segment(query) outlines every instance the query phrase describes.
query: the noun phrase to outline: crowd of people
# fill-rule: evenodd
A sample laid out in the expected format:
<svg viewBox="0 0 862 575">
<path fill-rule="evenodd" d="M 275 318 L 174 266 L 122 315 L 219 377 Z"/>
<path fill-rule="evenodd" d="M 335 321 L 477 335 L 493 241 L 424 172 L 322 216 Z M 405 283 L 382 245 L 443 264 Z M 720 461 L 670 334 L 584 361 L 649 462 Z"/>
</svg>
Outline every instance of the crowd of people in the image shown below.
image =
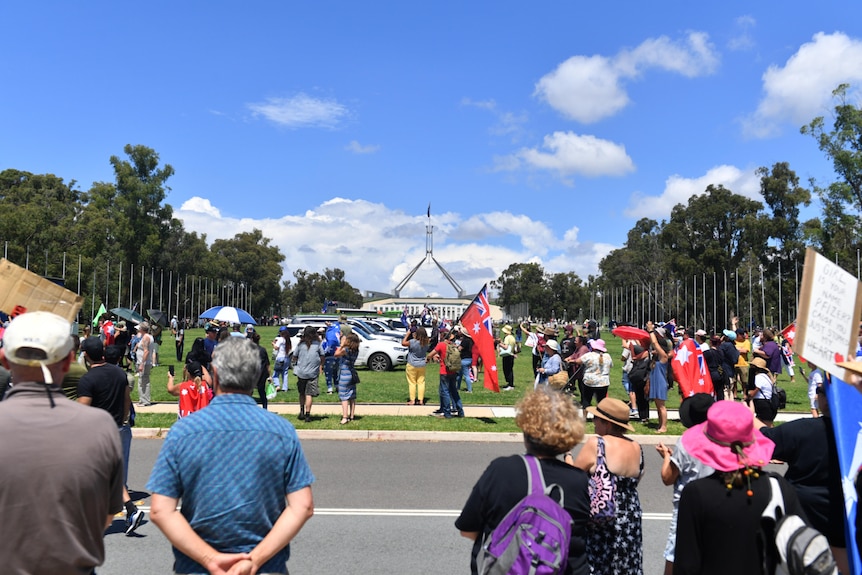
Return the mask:
<svg viewBox="0 0 862 575">
<path fill-rule="evenodd" d="M 283 331 L 265 350 L 253 326 L 240 338 L 212 323 L 187 355 L 179 385 L 170 372 L 167 391 L 179 398 L 180 416 L 162 447 L 146 488 L 152 493 L 151 519 L 173 545 L 176 573 L 286 573 L 291 541 L 313 514 L 312 474 L 293 426 L 287 420 L 260 408 L 252 397 L 256 388 L 281 374 L 268 358 L 293 362 L 302 418 L 308 421 L 322 374 L 340 397 L 344 426 L 355 417 L 358 337 L 341 326 L 307 327 L 294 348 Z M 0 540 L 0 556 L 11 573 L 91 573 L 104 559 L 103 531 L 125 509 L 125 533 L 133 533 L 143 520 L 126 487 L 131 444 L 132 386 L 144 376 L 137 361 L 134 375 L 122 368 L 125 350 L 114 341 L 91 335 L 77 343 L 68 321 L 48 312 L 29 312 L 16 317 L 3 332 L 0 362 L 10 373 L 12 384 L 0 402 L 0 464 L 4 470 L 0 499 L 4 519 L 17 527 Z M 472 544 L 471 571 L 479 574 L 488 561 L 500 561 L 487 546 L 502 521 L 532 491 L 534 473 L 571 522 L 564 526 L 566 549 L 559 573 L 640 575 L 644 572 L 642 512 L 637 486 L 646 472 L 642 447 L 629 436 L 634 406 L 607 395 L 611 358 L 597 330 L 589 337 L 564 329 L 565 338 L 558 342 L 556 330 L 544 331 L 534 387 L 516 405 L 516 424 L 522 430 L 525 454 L 495 459 L 477 481 L 454 525 Z M 674 512 L 664 554 L 666 574 L 758 573 L 764 560 L 760 518 L 779 491 L 785 513 L 799 515 L 827 537 L 838 569 L 848 572 L 841 491 L 822 373 L 814 394 L 818 416 L 774 427 L 758 400 L 774 377 L 768 333 L 760 346 L 752 346 L 744 390 L 748 406 L 724 380 L 716 391 L 687 397 L 680 406 L 680 419 L 687 429 L 674 447 L 658 444 L 661 481 L 673 487 Z M 435 343 L 424 329 L 414 326 L 402 340 L 413 356 L 407 376 L 413 404 L 424 401 L 424 372 L 428 362 L 440 362 L 440 417 L 464 417 L 460 392 L 474 376 L 468 330 L 438 331 Z M 674 338 L 667 328 L 647 323 L 648 340 L 625 346 L 633 365 L 652 353 L 646 387 L 662 386 L 664 395 L 641 389 L 633 367 L 627 372 L 634 395 L 666 400 Z M 580 372 L 581 409 L 564 386 L 552 383 L 553 376 Z M 63 388 L 80 349 L 85 368 L 76 381 L 73 402 Z M 738 331 L 726 330 L 715 349 L 739 348 Z M 788 463 L 783 477 L 764 469 L 775 458 Z M 504 325 L 498 351 L 518 345 Z M 537 329 L 520 325 L 530 347 L 538 347 Z M 585 440 L 586 413 L 591 416 L 596 433 Z M 47 529 L 40 517 L 43 508 L 55 518 Z M 46 546 L 27 545 L 34 536 L 52 542 Z M 149 335 L 147 326 L 137 325 L 142 341 Z M 691 329 L 682 338 L 704 339 Z M 332 374 L 325 374 L 331 356 Z"/>
</svg>

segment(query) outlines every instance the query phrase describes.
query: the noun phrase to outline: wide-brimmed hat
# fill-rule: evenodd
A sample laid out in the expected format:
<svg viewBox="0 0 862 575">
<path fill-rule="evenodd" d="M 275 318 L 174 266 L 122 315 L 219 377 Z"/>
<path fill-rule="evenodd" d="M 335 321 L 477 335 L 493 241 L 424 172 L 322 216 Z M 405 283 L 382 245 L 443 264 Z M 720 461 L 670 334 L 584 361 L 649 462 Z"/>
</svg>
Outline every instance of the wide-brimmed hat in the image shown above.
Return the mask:
<svg viewBox="0 0 862 575">
<path fill-rule="evenodd" d="M 775 444 L 754 427 L 752 412 L 743 404 L 724 400 L 718 401 L 709 408 L 706 421 L 685 431 L 681 440 L 689 454 L 709 466 L 719 471 L 730 472 L 749 466 L 763 467 L 771 460 Z"/>
<path fill-rule="evenodd" d="M 558 353 L 559 353 L 560 349 L 559 343 L 555 340 L 548 340 L 545 345 L 546 348 L 549 348 L 553 350 Z"/>
<path fill-rule="evenodd" d="M 852 372 L 858 375 L 862 375 L 862 358 L 857 357 L 855 360 L 851 360 L 839 362 L 836 365 L 847 370 Z"/>
<path fill-rule="evenodd" d="M 596 407 L 590 406 L 585 409 L 594 416 L 610 422 L 629 431 L 634 431 L 634 428 L 628 423 L 630 415 L 630 410 L 628 405 L 619 400 L 614 398 L 607 397 L 600 401 Z"/>
<path fill-rule="evenodd" d="M 548 327 L 546 327 L 543 332 L 546 337 L 549 336 L 557 336 L 559 332 L 555 329 Z"/>
<path fill-rule="evenodd" d="M 702 329 L 698 329 L 695 333 L 696 336 L 705 337 L 709 334 L 704 330 Z"/>
<path fill-rule="evenodd" d="M 589 340 L 588 343 L 592 350 L 596 351 L 607 352 L 606 344 L 603 339 L 596 339 L 592 340 Z"/>
<path fill-rule="evenodd" d="M 731 341 L 735 341 L 737 336 L 736 332 L 732 330 L 726 329 L 724 329 L 722 333 L 726 337 Z"/>
<path fill-rule="evenodd" d="M 512 333 L 512 328 L 510 325 L 506 325 L 502 327 L 502 332 L 508 335 Z"/>
<path fill-rule="evenodd" d="M 681 422 L 687 429 L 706 421 L 709 408 L 716 402 L 712 394 L 704 393 L 698 393 L 684 399 L 679 408 L 679 416 Z"/>
<path fill-rule="evenodd" d="M 766 360 L 761 357 L 757 357 L 752 359 L 749 366 L 755 368 L 768 372 L 770 371 L 767 366 Z"/>
<path fill-rule="evenodd" d="M 127 330 L 127 326 L 126 321 L 122 320 L 118 322 L 116 326 L 116 330 L 121 331 L 125 331 Z"/>
</svg>

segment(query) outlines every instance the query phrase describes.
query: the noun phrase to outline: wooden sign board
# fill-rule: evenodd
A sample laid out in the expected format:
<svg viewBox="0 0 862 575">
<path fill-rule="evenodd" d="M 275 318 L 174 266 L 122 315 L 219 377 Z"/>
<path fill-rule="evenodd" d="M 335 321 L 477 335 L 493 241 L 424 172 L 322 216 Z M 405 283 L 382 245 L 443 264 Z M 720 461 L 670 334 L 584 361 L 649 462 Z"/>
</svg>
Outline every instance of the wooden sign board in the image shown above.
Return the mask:
<svg viewBox="0 0 862 575">
<path fill-rule="evenodd" d="M 73 323 L 83 303 L 83 297 L 72 292 L 52 282 L 5 259 L 0 259 L 0 309 L 12 317 L 16 316 L 29 311 L 48 311 L 56 314 Z"/>
<path fill-rule="evenodd" d="M 796 353 L 828 372 L 844 380 L 848 377 L 844 369 L 837 366 L 838 362 L 854 358 L 856 354 L 859 322 L 862 315 L 862 284 L 852 275 L 810 248 L 806 252 L 797 321 L 797 332 L 794 344 Z"/>
</svg>

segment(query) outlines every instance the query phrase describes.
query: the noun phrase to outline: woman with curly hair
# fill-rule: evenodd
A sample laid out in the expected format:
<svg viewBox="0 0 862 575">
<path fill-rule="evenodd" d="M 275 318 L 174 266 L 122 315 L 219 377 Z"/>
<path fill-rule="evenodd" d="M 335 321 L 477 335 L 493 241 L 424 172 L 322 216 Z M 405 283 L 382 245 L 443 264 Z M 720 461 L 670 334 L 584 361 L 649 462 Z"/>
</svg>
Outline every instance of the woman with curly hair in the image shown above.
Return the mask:
<svg viewBox="0 0 862 575">
<path fill-rule="evenodd" d="M 339 369 L 338 393 L 342 406 L 343 417 L 340 422 L 341 425 L 345 425 L 354 419 L 356 396 L 356 384 L 352 379 L 353 369 L 358 353 L 360 341 L 356 334 L 351 333 L 342 337 L 341 344 L 336 350 L 334 355 L 340 360 Z"/>
<path fill-rule="evenodd" d="M 560 454 L 567 453 L 582 440 L 584 433 L 584 421 L 580 411 L 567 396 L 542 386 L 525 395 L 516 406 L 516 423 L 523 432 L 526 457 L 534 457 L 538 461 L 546 485 L 556 484 L 562 488 L 564 507 L 572 518 L 571 537 L 566 574 L 585 575 L 589 573 L 585 546 L 586 524 L 589 516 L 588 477 L 584 471 L 568 465 L 557 458 Z M 525 456 L 514 455 L 495 459 L 487 468 L 474 487 L 455 525 L 463 536 L 474 541 L 471 559 L 471 570 L 474 575 L 480 572 L 481 565 L 477 565 L 477 558 L 487 538 L 511 509 L 528 493 L 528 475 Z"/>
</svg>

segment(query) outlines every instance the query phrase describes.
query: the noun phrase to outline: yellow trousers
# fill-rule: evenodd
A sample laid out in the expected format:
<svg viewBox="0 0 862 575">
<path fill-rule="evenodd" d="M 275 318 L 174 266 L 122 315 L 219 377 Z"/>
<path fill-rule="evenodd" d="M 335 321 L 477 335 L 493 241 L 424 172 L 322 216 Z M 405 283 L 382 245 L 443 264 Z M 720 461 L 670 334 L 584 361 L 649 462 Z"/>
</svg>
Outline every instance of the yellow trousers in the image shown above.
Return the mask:
<svg viewBox="0 0 862 575">
<path fill-rule="evenodd" d="M 409 392 L 409 397 L 410 401 L 415 401 L 417 398 L 421 401 L 425 399 L 425 367 L 415 367 L 407 364 L 405 369 Z"/>
</svg>

